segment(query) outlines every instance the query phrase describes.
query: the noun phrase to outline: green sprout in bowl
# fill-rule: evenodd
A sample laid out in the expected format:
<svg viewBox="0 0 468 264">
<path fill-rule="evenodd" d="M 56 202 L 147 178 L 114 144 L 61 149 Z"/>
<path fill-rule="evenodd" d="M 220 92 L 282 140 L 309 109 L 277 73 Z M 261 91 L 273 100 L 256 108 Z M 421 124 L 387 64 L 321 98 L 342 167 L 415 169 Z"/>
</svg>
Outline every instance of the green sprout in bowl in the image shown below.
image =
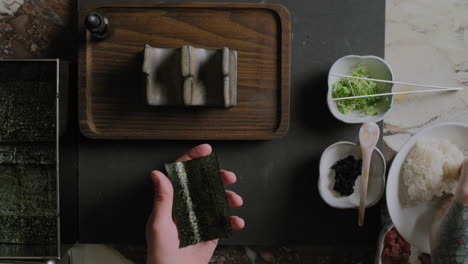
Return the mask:
<svg viewBox="0 0 468 264">
<path fill-rule="evenodd" d="M 370 95 L 380 93 L 377 83 L 373 81 L 349 78 L 343 78 L 332 85 L 332 98 L 338 98 L 355 96 Z M 387 110 L 390 106 L 390 96 L 379 96 L 375 97 L 369 97 L 352 99 L 348 99 L 336 101 L 337 108 L 343 115 L 353 111 L 357 111 L 362 114 L 370 116 L 374 116 L 379 114 L 376 108 L 377 103 L 384 102 L 387 106 Z M 350 75 L 355 77 L 372 78 L 372 77 L 365 69 L 363 65 L 358 65 L 354 71 Z"/>
</svg>

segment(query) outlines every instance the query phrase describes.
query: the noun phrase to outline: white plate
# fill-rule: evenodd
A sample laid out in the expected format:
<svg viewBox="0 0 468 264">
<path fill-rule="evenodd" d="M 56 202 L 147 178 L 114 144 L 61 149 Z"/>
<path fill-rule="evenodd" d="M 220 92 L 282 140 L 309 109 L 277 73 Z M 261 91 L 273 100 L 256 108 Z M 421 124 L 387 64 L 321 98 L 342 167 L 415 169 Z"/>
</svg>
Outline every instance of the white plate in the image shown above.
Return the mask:
<svg viewBox="0 0 468 264">
<path fill-rule="evenodd" d="M 390 169 L 387 180 L 386 195 L 387 204 L 390 216 L 395 226 L 404 239 L 425 253 L 430 253 L 429 236 L 432 219 L 436 204 L 441 199 L 436 199 L 421 203 L 415 206 L 405 206 L 400 200 L 400 190 L 405 190 L 406 187 L 400 177 L 400 172 L 402 165 L 405 160 L 408 153 L 412 148 L 417 139 L 422 137 L 445 138 L 459 147 L 465 154 L 468 149 L 468 124 L 458 123 L 443 123 L 425 129 L 414 136 L 406 143 L 396 156 Z"/>
</svg>

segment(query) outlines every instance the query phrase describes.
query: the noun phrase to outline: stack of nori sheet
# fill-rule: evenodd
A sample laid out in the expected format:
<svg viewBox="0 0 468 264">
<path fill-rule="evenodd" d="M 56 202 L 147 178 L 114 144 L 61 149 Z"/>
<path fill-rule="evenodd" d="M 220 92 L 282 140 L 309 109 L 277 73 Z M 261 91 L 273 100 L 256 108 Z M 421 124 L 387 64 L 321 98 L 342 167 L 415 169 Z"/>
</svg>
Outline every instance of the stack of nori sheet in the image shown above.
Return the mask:
<svg viewBox="0 0 468 264">
<path fill-rule="evenodd" d="M 57 240 L 57 201 L 56 158 L 56 62 L 2 61 L 0 65 L 0 243 L 33 244 L 55 244 Z"/>
<path fill-rule="evenodd" d="M 168 176 L 173 186 L 174 190 L 173 216 L 178 228 L 180 242 L 180 246 L 183 247 L 201 242 L 230 236 L 232 232 L 229 215 L 229 207 L 223 184 L 220 175 L 218 160 L 215 154 L 196 159 L 184 162 L 178 162 L 165 165 Z"/>
</svg>

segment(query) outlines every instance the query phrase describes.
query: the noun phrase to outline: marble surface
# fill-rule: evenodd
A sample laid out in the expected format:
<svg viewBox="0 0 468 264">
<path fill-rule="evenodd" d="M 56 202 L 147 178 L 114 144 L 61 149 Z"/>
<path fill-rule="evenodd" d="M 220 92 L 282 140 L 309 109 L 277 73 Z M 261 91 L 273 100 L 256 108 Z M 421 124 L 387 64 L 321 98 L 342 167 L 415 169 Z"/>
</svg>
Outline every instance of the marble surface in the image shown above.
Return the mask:
<svg viewBox="0 0 468 264">
<path fill-rule="evenodd" d="M 319 246 L 271 247 L 250 246 L 248 247 L 242 246 L 218 246 L 209 264 L 315 264 L 317 263 L 326 264 L 338 263 L 343 264 L 360 263 L 362 264 L 373 263 L 374 257 L 375 249 L 370 247 L 350 246 L 344 247 Z M 70 252 L 70 256 L 65 258 L 58 264 L 79 264 L 83 263 L 90 264 L 110 263 L 117 264 L 145 263 L 145 247 L 141 245 L 136 246 L 126 245 L 116 245 L 86 244 L 76 244 Z"/>
<path fill-rule="evenodd" d="M 107 263 L 120 264 L 145 263 L 145 258 L 146 248 L 142 245 L 115 245 L 91 244 L 77 244 L 69 251 L 68 255 L 59 264 L 82 264 L 80 263 L 93 264 Z M 274 263 L 291 264 L 302 263 L 300 256 L 298 254 L 299 251 L 284 247 L 269 248 L 263 247 L 224 246 L 218 246 L 209 264 L 265 264 Z"/>
<path fill-rule="evenodd" d="M 384 139 L 386 157 L 389 161 L 410 137 L 422 129 L 441 122 L 459 122 L 468 123 L 468 15 L 468 2 L 464 0 L 448 0 L 444 1 L 432 0 L 388 0 L 386 6 L 386 36 L 385 59 L 392 67 L 396 80 L 417 83 L 431 84 L 444 86 L 465 87 L 463 91 L 432 93 L 425 93 L 395 96 L 395 105 L 384 121 Z M 405 91 L 421 89 L 402 85 L 394 87 L 394 91 Z"/>
<path fill-rule="evenodd" d="M 0 58 L 59 58 L 73 59 L 75 51 L 74 38 L 72 34 L 73 28 L 71 22 L 74 17 L 71 12 L 74 5 L 72 0 L 0 0 Z"/>
</svg>

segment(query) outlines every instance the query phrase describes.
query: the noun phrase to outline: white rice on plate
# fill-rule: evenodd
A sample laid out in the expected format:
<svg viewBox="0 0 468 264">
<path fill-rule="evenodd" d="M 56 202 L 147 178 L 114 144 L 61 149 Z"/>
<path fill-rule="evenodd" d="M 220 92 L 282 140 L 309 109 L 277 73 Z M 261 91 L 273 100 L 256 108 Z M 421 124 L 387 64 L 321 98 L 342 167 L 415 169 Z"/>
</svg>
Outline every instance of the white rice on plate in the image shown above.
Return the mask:
<svg viewBox="0 0 468 264">
<path fill-rule="evenodd" d="M 446 139 L 436 138 L 419 138 L 416 142 L 411 150 L 408 154 L 402 168 L 402 175 L 404 183 L 408 188 L 408 194 L 409 202 L 421 202 L 430 200 L 435 196 L 439 197 L 445 194 L 454 194 L 457 186 L 460 167 L 464 158 L 463 152 L 455 145 Z"/>
</svg>

